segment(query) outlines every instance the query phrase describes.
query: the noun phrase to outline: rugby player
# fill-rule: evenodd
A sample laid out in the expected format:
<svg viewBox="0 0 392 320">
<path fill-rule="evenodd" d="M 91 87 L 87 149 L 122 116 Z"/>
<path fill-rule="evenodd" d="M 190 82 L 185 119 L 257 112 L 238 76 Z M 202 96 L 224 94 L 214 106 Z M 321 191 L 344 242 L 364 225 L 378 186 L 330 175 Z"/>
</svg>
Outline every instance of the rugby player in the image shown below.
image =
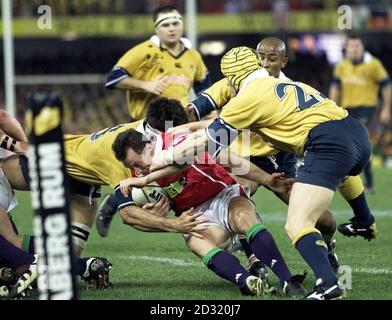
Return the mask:
<svg viewBox="0 0 392 320">
<path fill-rule="evenodd" d="M 270 145 L 277 149 L 295 153 L 304 157 L 297 174 L 290 196 L 287 219 L 285 228 L 295 247 L 312 269 L 316 277 L 315 289 L 306 298 L 319 300 L 336 299 L 344 297 L 345 289 L 338 286 L 336 275 L 328 260 L 328 249 L 320 233 L 315 227 L 317 220 L 328 207 L 335 191 L 342 179 L 350 175 L 358 175 L 370 157 L 371 148 L 366 129 L 358 120 L 350 117 L 346 111 L 311 87 L 304 84 L 271 77 L 262 69 L 257 55 L 252 49 L 245 47 L 232 48 L 221 60 L 221 70 L 235 96 L 226 106 L 205 132 L 195 132 L 196 138 L 191 139 L 168 152 L 163 152 L 163 159 L 150 168 L 155 170 L 170 163 L 181 161 L 184 151 L 190 148 L 197 152 L 202 145 L 206 146 L 210 140 L 219 147 L 228 146 L 241 130 L 249 128 L 255 131 Z M 229 139 L 223 140 L 216 133 L 224 131 Z"/>
</svg>

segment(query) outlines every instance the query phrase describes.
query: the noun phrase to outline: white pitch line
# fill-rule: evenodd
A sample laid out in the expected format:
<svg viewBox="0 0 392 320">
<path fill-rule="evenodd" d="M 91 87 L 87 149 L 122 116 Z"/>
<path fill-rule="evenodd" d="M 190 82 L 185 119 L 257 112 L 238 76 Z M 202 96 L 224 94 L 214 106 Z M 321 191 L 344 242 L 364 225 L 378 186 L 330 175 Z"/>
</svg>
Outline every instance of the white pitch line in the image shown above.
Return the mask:
<svg viewBox="0 0 392 320">
<path fill-rule="evenodd" d="M 199 263 L 188 261 L 181 259 L 170 258 L 149 256 L 143 256 L 131 255 L 129 256 L 122 256 L 119 258 L 126 260 L 139 260 L 157 262 L 183 267 L 195 266 L 199 267 L 203 266 L 201 262 Z M 362 267 L 360 268 L 353 268 L 353 272 L 359 273 L 374 274 L 392 274 L 392 270 L 383 268 L 380 269 L 376 268 L 368 268 Z"/>
<path fill-rule="evenodd" d="M 180 259 L 170 258 L 161 257 L 147 256 L 141 256 L 132 255 L 128 256 L 123 256 L 119 257 L 122 259 L 129 260 L 140 260 L 158 262 L 170 264 L 172 265 L 185 267 L 192 266 L 203 266 L 202 262 L 198 263 L 184 260 Z"/>
<path fill-rule="evenodd" d="M 392 274 L 392 270 L 391 269 L 387 269 L 369 268 L 365 268 L 361 267 L 363 268 L 355 268 L 354 267 L 353 272 L 361 273 L 374 274 Z"/>
<path fill-rule="evenodd" d="M 261 207 L 259 211 L 261 217 L 267 222 L 272 221 L 276 222 L 285 221 L 287 216 L 287 212 L 280 211 L 274 212 L 263 212 L 262 207 Z M 331 210 L 333 214 L 336 218 L 342 218 L 346 217 L 349 218 L 353 216 L 353 212 L 349 210 Z M 371 210 L 371 213 L 377 218 L 388 217 L 392 217 L 392 211 L 390 210 Z"/>
</svg>

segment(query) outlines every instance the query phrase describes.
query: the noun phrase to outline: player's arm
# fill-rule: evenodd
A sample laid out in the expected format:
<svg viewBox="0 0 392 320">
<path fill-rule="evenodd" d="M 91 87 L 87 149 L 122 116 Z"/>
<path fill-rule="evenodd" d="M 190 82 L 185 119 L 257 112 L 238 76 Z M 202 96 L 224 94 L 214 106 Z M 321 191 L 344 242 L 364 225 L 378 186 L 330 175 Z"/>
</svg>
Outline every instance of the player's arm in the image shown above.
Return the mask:
<svg viewBox="0 0 392 320">
<path fill-rule="evenodd" d="M 123 223 L 131 226 L 135 226 L 138 230 L 150 232 L 165 232 L 188 233 L 197 237 L 202 237 L 198 232 L 205 228 L 198 225 L 206 221 L 203 219 L 196 219 L 202 214 L 194 212 L 193 208 L 187 211 L 183 212 L 181 216 L 173 219 L 170 219 L 164 216 L 156 215 L 148 209 L 138 207 L 134 202 L 131 195 L 125 196 L 122 194 L 120 188 L 116 187 L 115 190 L 115 194 L 118 205 L 118 209 L 123 222 Z"/>
<path fill-rule="evenodd" d="M 171 164 L 193 164 L 195 161 L 195 156 L 206 151 L 214 158 L 219 154 L 220 150 L 228 147 L 235 139 L 238 135 L 241 129 L 246 128 L 250 128 L 253 122 L 251 115 L 254 111 L 256 102 L 252 102 L 252 98 L 245 95 L 245 98 L 239 99 L 235 98 L 230 100 L 221 113 L 219 117 L 214 119 L 210 125 L 204 130 L 200 130 L 194 133 L 190 134 L 186 140 L 172 149 L 161 153 L 161 158 L 157 160 L 151 165 L 150 170 L 154 171 Z M 229 123 L 235 123 L 237 127 L 234 126 Z"/>
<path fill-rule="evenodd" d="M 329 89 L 329 98 L 339 104 L 340 95 L 341 91 L 341 80 L 339 76 L 339 66 L 337 66 L 334 71 L 334 73 L 332 77 Z"/>
<path fill-rule="evenodd" d="M 392 92 L 391 87 L 391 81 L 387 72 L 380 62 L 379 67 L 379 72 L 377 72 L 379 75 L 380 80 L 378 80 L 381 92 L 382 100 L 381 110 L 380 112 L 379 119 L 381 123 L 387 126 L 390 124 L 391 120 L 391 96 Z"/>
<path fill-rule="evenodd" d="M 138 188 L 142 188 L 155 181 L 164 178 L 175 175 L 184 170 L 188 165 L 171 165 L 156 171 L 152 172 L 145 176 L 141 177 L 130 177 L 120 182 L 120 188 L 121 192 L 125 197 L 129 196 L 130 188 L 134 187 Z"/>
<path fill-rule="evenodd" d="M 145 55 L 145 46 L 136 46 L 124 54 L 109 73 L 107 76 L 105 87 L 109 89 L 121 89 L 125 90 L 136 89 L 159 95 L 164 91 L 167 85 L 167 78 L 154 79 L 149 81 L 137 79 L 134 76 L 140 68 L 144 61 Z"/>
<path fill-rule="evenodd" d="M 133 89 L 137 89 L 141 90 L 158 95 L 162 94 L 162 92 L 166 89 L 167 85 L 167 78 L 165 77 L 154 80 L 148 81 L 132 78 L 130 74 L 124 69 L 120 67 L 116 67 L 108 74 L 107 79 L 105 86 L 109 89 L 114 89 L 112 88 L 127 90 Z"/>
<path fill-rule="evenodd" d="M 12 138 L 19 141 L 28 141 L 28 140 L 24 131 L 22 127 L 18 121 L 5 110 L 4 109 L 0 109 L 0 129 L 6 134 Z"/>
<path fill-rule="evenodd" d="M 210 87 L 211 83 L 211 77 L 209 72 L 203 61 L 201 56 L 199 52 L 195 51 L 194 52 L 194 65 L 196 65 L 196 71 L 194 75 L 193 84 L 193 88 L 196 95 L 200 94 L 203 91 L 209 87 Z"/>
<path fill-rule="evenodd" d="M 167 132 L 171 133 L 174 135 L 175 135 L 186 132 L 194 132 L 200 130 L 204 130 L 212 121 L 211 119 L 208 119 L 204 120 L 192 122 L 187 123 L 176 127 L 170 128 Z"/>
<path fill-rule="evenodd" d="M 257 182 L 257 183 L 265 186 L 278 193 L 287 193 L 291 188 L 293 183 L 292 179 L 284 179 L 284 173 L 276 173 L 270 174 L 258 167 L 246 159 L 239 156 L 234 153 L 227 150 L 221 150 L 219 154 L 215 160 L 232 173 L 243 178 Z"/>
<path fill-rule="evenodd" d="M 203 230 L 206 228 L 198 225 L 207 221 L 204 219 L 197 219 L 203 213 L 196 213 L 193 208 L 182 213 L 179 217 L 172 219 L 156 216 L 149 213 L 145 210 L 135 205 L 131 206 L 127 206 L 119 210 L 123 223 L 131 226 L 135 226 L 138 230 L 150 232 L 168 232 L 188 234 L 198 237 L 202 237 L 198 232 Z"/>
<path fill-rule="evenodd" d="M 389 125 L 391 121 L 391 95 L 392 93 L 391 86 L 390 84 L 385 86 L 382 89 L 382 100 L 383 98 L 382 108 L 380 114 L 380 122 L 384 124 L 385 125 Z"/>
<path fill-rule="evenodd" d="M 189 135 L 185 141 L 170 150 L 164 150 L 160 153 L 159 157 L 153 159 L 153 162 L 150 167 L 150 171 L 154 172 L 160 169 L 165 168 L 169 166 L 174 164 L 187 165 L 191 165 L 195 163 L 197 155 L 206 151 L 208 144 L 208 138 L 204 130 L 200 130 Z"/>
<path fill-rule="evenodd" d="M 0 129 L 6 134 L 1 136 L 0 141 L 0 147 L 16 153 L 27 153 L 28 149 L 28 140 L 24 131 L 17 119 L 12 116 L 4 109 L 0 109 Z"/>
</svg>

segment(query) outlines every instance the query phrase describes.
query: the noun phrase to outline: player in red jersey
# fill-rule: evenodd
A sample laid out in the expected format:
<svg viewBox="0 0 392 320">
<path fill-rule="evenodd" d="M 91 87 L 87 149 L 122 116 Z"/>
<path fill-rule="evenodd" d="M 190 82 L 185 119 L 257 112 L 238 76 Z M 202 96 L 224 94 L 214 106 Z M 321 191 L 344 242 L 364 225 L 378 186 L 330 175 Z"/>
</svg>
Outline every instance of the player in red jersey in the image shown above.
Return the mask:
<svg viewBox="0 0 392 320">
<path fill-rule="evenodd" d="M 198 226 L 197 232 L 184 235 L 188 248 L 203 260 L 207 267 L 221 277 L 237 285 L 243 294 L 258 295 L 271 289 L 265 281 L 252 275 L 243 267 L 235 256 L 218 248 L 233 234 L 242 234 L 247 235 L 247 239 L 256 256 L 274 272 L 281 281 L 284 293 L 290 295 L 302 295 L 306 293 L 300 284 L 303 280 L 303 276 L 292 276 L 282 256 L 271 235 L 256 214 L 256 209 L 243 187 L 236 182 L 223 166 L 214 162 L 207 152 L 198 156 L 196 164 L 187 166 L 185 161 L 183 166 L 176 167 L 172 166 L 149 174 L 149 167 L 154 156 L 158 156 L 159 151 L 168 150 L 184 141 L 188 136 L 180 135 L 162 134 L 162 147 L 156 147 L 154 143 L 142 134 L 134 130 L 130 129 L 119 134 L 113 144 L 113 150 L 117 159 L 143 177 L 124 180 L 120 185 L 120 189 L 124 196 L 129 198 L 128 211 L 119 210 L 125 224 L 141 226 L 146 231 L 156 231 L 161 228 L 157 224 L 152 230 L 146 230 L 152 225 L 144 224 L 143 219 L 146 215 L 135 217 L 132 212 L 136 209 L 128 189 L 131 185 L 140 187 L 155 181 L 163 187 L 171 199 L 176 215 L 180 216 L 189 211 L 196 212 L 203 223 Z M 291 187 L 291 182 L 282 178 L 282 174 L 270 175 L 244 159 L 228 157 L 227 167 L 249 165 L 248 170 L 244 170 L 244 177 L 254 179 L 278 191 Z"/>
</svg>

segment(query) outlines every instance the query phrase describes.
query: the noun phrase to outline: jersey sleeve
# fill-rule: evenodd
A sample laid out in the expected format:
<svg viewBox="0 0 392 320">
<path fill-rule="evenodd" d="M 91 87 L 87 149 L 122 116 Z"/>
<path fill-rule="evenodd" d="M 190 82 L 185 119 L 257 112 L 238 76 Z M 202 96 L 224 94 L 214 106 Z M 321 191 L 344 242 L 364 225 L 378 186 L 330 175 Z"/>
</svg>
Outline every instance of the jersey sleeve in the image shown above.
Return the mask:
<svg viewBox="0 0 392 320">
<path fill-rule="evenodd" d="M 120 67 L 114 67 L 109 73 L 107 76 L 105 86 L 106 88 L 111 89 L 113 88 L 115 84 L 124 79 L 130 76 L 128 72 L 124 69 Z"/>
<path fill-rule="evenodd" d="M 196 94 L 198 94 L 207 88 L 211 85 L 211 80 L 209 72 L 202 59 L 201 55 L 195 50 L 194 51 L 196 63 L 196 70 L 193 81 L 193 87 Z"/>
<path fill-rule="evenodd" d="M 209 114 L 216 109 L 221 109 L 230 99 L 234 97 L 234 95 L 231 91 L 227 84 L 227 80 L 225 78 L 215 83 L 208 89 L 204 92 L 195 100 L 191 104 L 195 110 L 199 120 Z"/>
<path fill-rule="evenodd" d="M 390 84 L 390 80 L 388 72 L 386 70 L 380 61 L 378 59 L 375 61 L 374 74 L 375 79 L 380 85 L 380 87 L 382 87 Z"/>
<path fill-rule="evenodd" d="M 340 64 L 339 64 L 334 68 L 332 77 L 331 81 L 331 85 L 334 85 L 340 87 L 341 85 L 341 71 L 342 69 Z"/>
<path fill-rule="evenodd" d="M 142 62 L 144 56 L 140 46 L 131 49 L 126 52 L 119 60 L 110 72 L 108 73 L 105 86 L 109 89 L 112 89 L 115 84 L 124 79 L 131 76 L 136 70 Z"/>
<path fill-rule="evenodd" d="M 216 158 L 222 148 L 227 148 L 237 137 L 240 131 L 225 122 L 225 121 L 218 117 L 206 128 L 206 134 L 209 140 L 208 148 L 208 152 L 210 156 L 214 159 Z"/>
<path fill-rule="evenodd" d="M 129 193 L 128 197 L 125 197 L 122 193 L 119 186 L 118 185 L 115 189 L 115 198 L 117 206 L 118 211 L 119 210 L 131 205 L 136 205 L 132 198 L 131 193 Z"/>
</svg>

